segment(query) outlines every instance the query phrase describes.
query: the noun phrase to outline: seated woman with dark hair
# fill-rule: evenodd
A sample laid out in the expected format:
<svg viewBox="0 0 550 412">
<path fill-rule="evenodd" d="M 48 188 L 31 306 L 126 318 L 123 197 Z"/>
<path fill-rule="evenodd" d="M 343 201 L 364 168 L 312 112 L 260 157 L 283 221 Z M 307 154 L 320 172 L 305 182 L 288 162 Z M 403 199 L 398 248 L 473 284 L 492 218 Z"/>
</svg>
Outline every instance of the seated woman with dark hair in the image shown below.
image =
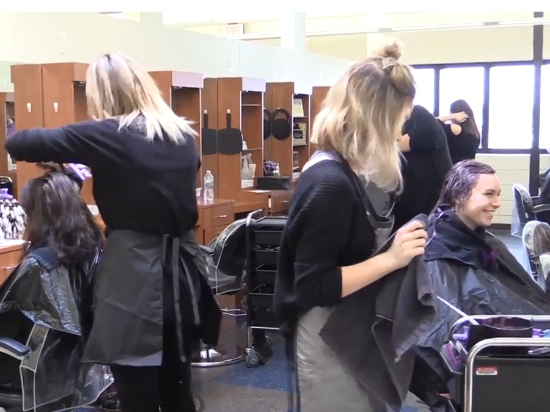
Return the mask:
<svg viewBox="0 0 550 412">
<path fill-rule="evenodd" d="M 468 315 L 493 315 L 497 314 L 512 315 L 529 315 L 550 314 L 550 302 L 546 293 L 533 279 L 499 239 L 487 230 L 501 204 L 501 186 L 495 171 L 491 166 L 471 160 L 456 163 L 446 176 L 437 206 L 429 217 L 428 232 L 428 241 L 425 249 L 424 260 L 436 295 Z M 422 370 L 423 380 L 414 380 L 411 391 L 433 407 L 445 398 L 436 399 L 430 398 L 429 393 L 435 386 L 428 371 L 439 359 L 437 352 L 448 339 L 451 325 L 462 316 L 439 299 L 436 308 L 438 319 L 427 331 L 419 343 L 420 351 L 416 366 Z M 444 383 L 439 389 L 439 393 L 447 393 Z M 444 376 L 444 372 L 436 371 L 436 375 Z M 432 359 L 427 362 L 422 362 L 427 357 Z"/>
<path fill-rule="evenodd" d="M 441 285 L 441 290 L 437 293 L 446 293 L 445 299 L 468 314 L 494 314 L 505 313 L 509 314 L 522 313 L 526 314 L 549 313 L 550 306 L 544 292 L 510 252 L 504 243 L 494 235 L 487 231 L 501 203 L 500 199 L 501 187 L 495 171 L 491 166 L 471 160 L 456 163 L 446 177 L 437 207 L 429 217 L 428 235 L 429 239 L 424 255 L 429 272 L 435 283 Z"/>
<path fill-rule="evenodd" d="M 51 170 L 27 183 L 22 191 L 21 204 L 27 215 L 24 238 L 26 242 L 22 260 L 0 288 L 0 338 L 6 338 L 24 345 L 33 342 L 28 349 L 38 360 L 33 380 L 23 379 L 20 370 L 21 361 L 5 353 L 0 353 L 0 393 L 8 389 L 28 394 L 35 393 L 36 399 L 23 399 L 23 402 L 34 402 L 50 406 L 52 411 L 62 407 L 84 405 L 95 401 L 105 386 L 113 381 L 101 366 L 85 365 L 80 362 L 84 341 L 92 321 L 94 270 L 99 261 L 103 242 L 103 236 L 94 218 L 81 198 L 79 180 L 73 174 L 58 170 Z M 89 392 L 77 390 L 82 383 Z M 64 366 L 51 369 L 54 364 Z"/>
</svg>

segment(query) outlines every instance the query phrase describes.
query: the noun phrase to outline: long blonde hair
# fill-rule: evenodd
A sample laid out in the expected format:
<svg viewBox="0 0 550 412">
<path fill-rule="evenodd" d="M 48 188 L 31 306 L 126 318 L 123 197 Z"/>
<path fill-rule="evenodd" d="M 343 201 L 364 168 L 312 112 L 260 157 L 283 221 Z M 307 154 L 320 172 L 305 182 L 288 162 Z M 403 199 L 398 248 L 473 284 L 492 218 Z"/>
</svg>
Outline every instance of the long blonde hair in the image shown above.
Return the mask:
<svg viewBox="0 0 550 412">
<path fill-rule="evenodd" d="M 146 139 L 151 141 L 155 138 L 165 138 L 176 143 L 181 143 L 189 136 L 196 136 L 190 122 L 183 118 L 176 115 L 164 100 L 156 84 L 147 71 L 129 57 L 116 53 L 109 53 L 100 57 L 88 67 L 86 82 L 86 91 L 89 114 L 96 120 L 115 118 L 119 121 L 119 129 L 127 127 L 139 118 L 143 118 Z"/>
<path fill-rule="evenodd" d="M 409 67 L 398 62 L 401 55 L 401 45 L 396 42 L 390 42 L 375 55 L 353 64 L 329 91 L 324 101 L 322 109 L 315 119 L 312 130 L 312 143 L 316 143 L 319 149 L 334 151 L 342 155 L 358 173 L 364 175 L 367 180 L 376 183 L 379 187 L 389 190 L 400 190 L 402 186 L 400 156 L 396 142 L 396 135 L 404 122 L 407 112 L 412 106 L 416 91 L 413 75 Z"/>
</svg>

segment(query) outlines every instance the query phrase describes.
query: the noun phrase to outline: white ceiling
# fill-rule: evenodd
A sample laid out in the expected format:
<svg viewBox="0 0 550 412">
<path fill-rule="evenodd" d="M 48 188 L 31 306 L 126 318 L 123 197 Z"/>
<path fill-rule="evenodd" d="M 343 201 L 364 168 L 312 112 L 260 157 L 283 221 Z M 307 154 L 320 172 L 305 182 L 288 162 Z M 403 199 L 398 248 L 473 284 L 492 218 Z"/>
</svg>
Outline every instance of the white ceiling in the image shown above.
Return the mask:
<svg viewBox="0 0 550 412">
<path fill-rule="evenodd" d="M 277 21 L 285 14 L 279 10 L 272 10 L 268 9 L 264 10 L 255 9 L 248 11 L 241 11 L 233 13 L 222 12 L 218 12 L 214 10 L 208 10 L 208 7 L 202 7 L 200 11 L 173 11 L 163 12 L 163 16 L 164 24 L 185 27 L 218 24 L 241 23 L 247 23 L 267 21 Z M 337 13 L 327 10 L 321 10 L 314 12 L 307 12 L 307 19 L 350 17 L 366 16 L 367 12 L 355 12 Z M 99 13 L 110 15 L 114 17 L 123 17 L 123 12 L 119 11 L 107 11 Z M 421 13 L 423 12 L 386 12 L 386 14 L 406 14 Z M 207 2 L 210 0 L 202 0 L 202 3 Z"/>
</svg>

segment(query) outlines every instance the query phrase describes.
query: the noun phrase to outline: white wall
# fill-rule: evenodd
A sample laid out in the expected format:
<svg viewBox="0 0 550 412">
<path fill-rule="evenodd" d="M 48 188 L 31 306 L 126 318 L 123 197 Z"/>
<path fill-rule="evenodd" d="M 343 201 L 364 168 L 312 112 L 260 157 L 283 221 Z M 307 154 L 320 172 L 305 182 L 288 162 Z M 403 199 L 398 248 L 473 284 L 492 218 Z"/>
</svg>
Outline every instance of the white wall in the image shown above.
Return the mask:
<svg viewBox="0 0 550 412">
<path fill-rule="evenodd" d="M 196 72 L 212 77 L 254 77 L 272 81 L 282 80 L 304 82 L 314 85 L 333 82 L 349 65 L 350 61 L 329 56 L 310 53 L 302 54 L 293 51 L 199 33 L 147 24 L 130 20 L 114 18 L 96 13 L 58 13 L 2 12 L 0 18 L 0 60 L 27 63 L 68 62 L 90 62 L 106 51 L 120 51 L 131 56 L 150 70 L 180 70 Z"/>
</svg>

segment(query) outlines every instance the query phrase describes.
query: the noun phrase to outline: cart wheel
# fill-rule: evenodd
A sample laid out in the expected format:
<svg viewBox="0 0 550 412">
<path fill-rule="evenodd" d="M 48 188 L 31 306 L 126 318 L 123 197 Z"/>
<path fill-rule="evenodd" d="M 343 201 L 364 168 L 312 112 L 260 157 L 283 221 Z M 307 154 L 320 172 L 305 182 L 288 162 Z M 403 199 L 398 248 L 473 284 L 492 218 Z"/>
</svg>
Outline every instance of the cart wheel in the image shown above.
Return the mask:
<svg viewBox="0 0 550 412">
<path fill-rule="evenodd" d="M 246 365 L 250 368 L 255 368 L 261 365 L 262 361 L 260 356 L 258 352 L 254 350 L 250 350 L 252 351 L 246 353 L 245 356 L 245 361 Z"/>
</svg>

